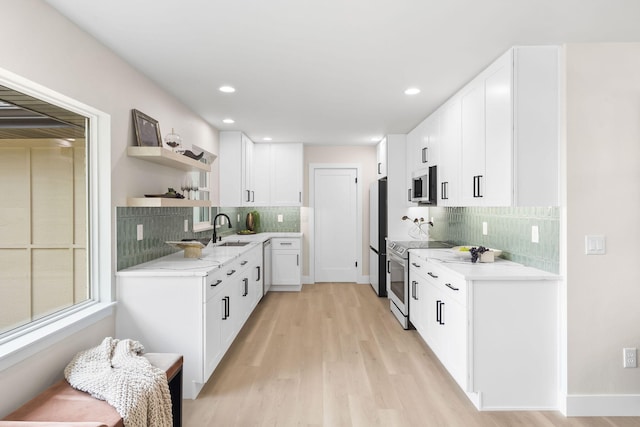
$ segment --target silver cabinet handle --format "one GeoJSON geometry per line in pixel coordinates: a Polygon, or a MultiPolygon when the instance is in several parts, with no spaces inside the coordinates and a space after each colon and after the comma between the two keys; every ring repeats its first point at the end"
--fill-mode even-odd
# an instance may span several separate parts
{"type": "Polygon", "coordinates": [[[283,246],[291,246],[292,244],[292,242],[281,242],[280,245],[283,246]]]}
{"type": "Polygon", "coordinates": [[[433,278],[437,278],[439,277],[431,272],[426,273],[431,277],[433,278]]]}
{"type": "Polygon", "coordinates": [[[299,255],[298,254],[296,255],[297,259],[296,265],[299,266],[299,255]]]}

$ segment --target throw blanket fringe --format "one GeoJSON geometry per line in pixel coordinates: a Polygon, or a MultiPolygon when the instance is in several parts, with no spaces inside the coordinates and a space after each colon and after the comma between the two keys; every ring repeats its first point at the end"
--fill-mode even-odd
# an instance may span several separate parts
{"type": "Polygon", "coordinates": [[[95,398],[106,401],[115,408],[122,418],[126,427],[172,427],[171,399],[167,379],[164,371],[151,365],[147,359],[141,356],[145,348],[138,342],[128,339],[120,340],[109,337],[103,340],[101,344],[94,348],[79,352],[66,367],[64,371],[65,378],[73,388],[89,393],[95,398]]]}

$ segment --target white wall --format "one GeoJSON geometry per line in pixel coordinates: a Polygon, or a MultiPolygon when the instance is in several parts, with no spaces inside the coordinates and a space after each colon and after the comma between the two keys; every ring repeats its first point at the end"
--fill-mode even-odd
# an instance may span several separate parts
{"type": "Polygon", "coordinates": [[[309,229],[308,215],[309,197],[309,163],[331,163],[360,164],[362,173],[361,181],[362,194],[362,212],[363,216],[362,229],[362,251],[363,257],[359,275],[369,276],[369,185],[377,180],[376,167],[376,151],[375,146],[332,146],[304,145],[304,194],[303,207],[301,213],[301,230],[304,234],[303,245],[303,276],[309,276],[309,237],[313,230],[309,229]]]}
{"type": "MultiPolygon", "coordinates": [[[[0,28],[0,39],[3,40],[0,67],[103,111],[111,115],[111,133],[112,207],[123,206],[127,197],[165,191],[168,186],[179,187],[182,172],[126,157],[126,146],[134,145],[131,110],[135,107],[158,120],[164,137],[173,126],[186,143],[195,143],[214,153],[218,154],[218,138],[217,131],[175,99],[72,24],[40,0],[0,0],[3,22],[0,28]]],[[[38,391],[62,376],[62,370],[74,353],[91,345],[97,345],[103,337],[114,334],[114,319],[109,317],[59,343],[14,367],[0,373],[0,416],[7,413],[38,391]]],[[[111,271],[115,271],[115,214],[112,226],[113,264],[111,271]]],[[[217,183],[217,167],[214,167],[215,187],[217,183]]]]}
{"type": "Polygon", "coordinates": [[[567,362],[568,366],[567,387],[568,395],[635,395],[636,412],[640,401],[640,369],[622,369],[622,347],[640,347],[640,268],[638,264],[640,233],[640,43],[630,44],[570,44],[566,49],[567,114],[566,121],[567,161],[567,233],[566,237],[567,259],[567,362]],[[606,236],[606,255],[584,255],[584,238],[590,234],[606,236]]]}

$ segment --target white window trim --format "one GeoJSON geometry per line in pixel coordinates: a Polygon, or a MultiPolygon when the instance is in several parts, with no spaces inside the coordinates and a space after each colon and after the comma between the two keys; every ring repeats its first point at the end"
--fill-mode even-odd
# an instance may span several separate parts
{"type": "Polygon", "coordinates": [[[88,244],[91,256],[89,273],[92,301],[82,304],[53,316],[48,322],[34,325],[15,334],[6,336],[0,344],[0,371],[16,364],[30,356],[103,319],[114,314],[113,281],[111,257],[111,162],[110,115],[65,96],[4,69],[0,68],[0,84],[89,118],[90,125],[88,135],[89,146],[88,153],[88,169],[90,174],[87,187],[91,196],[89,200],[89,239],[88,244]]]}

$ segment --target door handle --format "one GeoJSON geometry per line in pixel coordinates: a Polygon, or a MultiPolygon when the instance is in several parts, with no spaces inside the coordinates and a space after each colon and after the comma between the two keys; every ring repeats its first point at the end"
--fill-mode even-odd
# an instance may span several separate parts
{"type": "Polygon", "coordinates": [[[242,296],[245,297],[248,295],[248,278],[244,278],[243,280],[244,284],[244,292],[242,296]]]}
{"type": "Polygon", "coordinates": [[[387,273],[391,274],[390,267],[390,262],[392,262],[388,260],[387,263],[387,273]]]}
{"type": "Polygon", "coordinates": [[[250,190],[246,190],[247,194],[247,197],[246,202],[250,202],[251,201],[250,196],[250,190]]]}
{"type": "Polygon", "coordinates": [[[255,202],[255,192],[253,191],[251,191],[251,202],[255,202]]]}
{"type": "Polygon", "coordinates": [[[256,266],[258,274],[256,281],[260,281],[261,279],[261,268],[260,266],[256,266]]]}
{"type": "Polygon", "coordinates": [[[223,316],[222,320],[227,320],[229,317],[229,302],[228,298],[230,298],[226,296],[222,298],[223,306],[223,316]]]}

